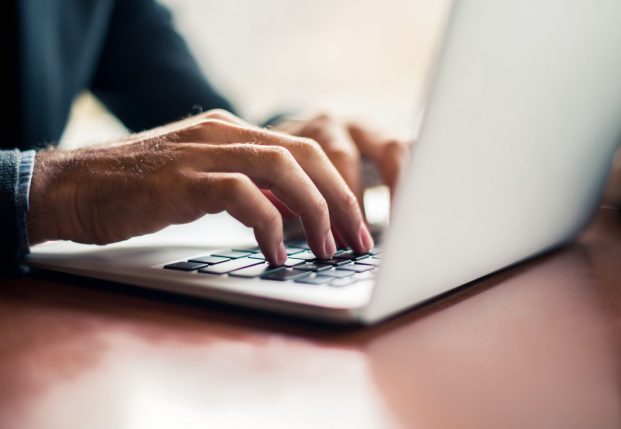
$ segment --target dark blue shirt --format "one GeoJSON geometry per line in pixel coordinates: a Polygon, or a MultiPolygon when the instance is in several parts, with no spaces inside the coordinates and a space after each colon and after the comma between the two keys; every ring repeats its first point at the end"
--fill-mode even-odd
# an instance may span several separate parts
{"type": "Polygon", "coordinates": [[[212,86],[200,70],[184,41],[174,29],[170,13],[154,0],[2,0],[3,26],[2,35],[10,60],[6,70],[4,104],[14,108],[3,120],[4,138],[0,139],[0,269],[14,266],[17,262],[20,154],[13,149],[25,150],[42,147],[57,142],[65,128],[73,100],[84,90],[91,90],[132,132],[147,129],[179,119],[200,109],[223,108],[231,111],[231,106],[212,86]]]}

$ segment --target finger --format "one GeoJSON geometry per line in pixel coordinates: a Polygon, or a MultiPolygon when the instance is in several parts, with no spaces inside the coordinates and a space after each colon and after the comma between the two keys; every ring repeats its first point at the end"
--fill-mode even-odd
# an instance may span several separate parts
{"type": "Polygon", "coordinates": [[[281,201],[275,196],[271,190],[266,189],[262,189],[263,194],[268,198],[273,205],[277,208],[284,220],[287,220],[299,217],[294,213],[281,201]]]}
{"type": "Polygon", "coordinates": [[[351,122],[348,127],[350,134],[358,147],[362,155],[372,160],[377,167],[384,182],[391,190],[391,195],[394,195],[398,182],[400,176],[404,167],[409,151],[409,144],[401,140],[389,138],[380,132],[366,125],[356,122],[351,122]]]}
{"type": "Polygon", "coordinates": [[[269,190],[294,213],[300,217],[306,233],[309,246],[318,257],[329,258],[336,252],[336,246],[332,234],[328,206],[324,198],[316,186],[288,150],[280,146],[262,146],[249,144],[210,145],[202,144],[193,144],[188,152],[192,158],[187,162],[204,172],[238,172],[250,178],[260,188],[269,190]]]}
{"type": "Polygon", "coordinates": [[[361,182],[361,155],[347,128],[340,122],[327,115],[321,115],[311,121],[297,134],[312,138],[319,143],[356,197],[364,216],[363,189],[361,182]]]}
{"type": "Polygon", "coordinates": [[[247,176],[239,173],[203,173],[197,175],[192,187],[193,197],[201,196],[197,199],[206,213],[217,213],[225,210],[247,227],[253,228],[256,239],[262,251],[270,263],[276,265],[281,265],[286,261],[287,257],[283,242],[283,229],[281,216],[278,211],[251,181],[247,176]]]}
{"type": "Polygon", "coordinates": [[[318,143],[313,140],[296,138],[283,143],[291,152],[314,182],[328,203],[330,210],[332,222],[342,238],[356,253],[367,253],[373,246],[373,240],[364,219],[358,200],[336,168],[329,159],[318,143]]]}
{"type": "Polygon", "coordinates": [[[243,127],[218,120],[208,119],[192,130],[201,142],[217,144],[227,144],[239,142],[250,142],[259,145],[281,146],[288,149],[319,190],[328,204],[332,221],[348,245],[358,252],[363,253],[368,251],[373,245],[373,240],[366,225],[357,199],[343,178],[317,142],[311,139],[295,137],[269,130],[243,127]]]}

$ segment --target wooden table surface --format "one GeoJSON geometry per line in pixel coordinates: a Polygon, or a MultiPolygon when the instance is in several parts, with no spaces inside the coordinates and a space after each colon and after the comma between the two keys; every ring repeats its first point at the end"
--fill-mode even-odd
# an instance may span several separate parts
{"type": "Polygon", "coordinates": [[[613,211],[600,211],[594,223],[574,245],[487,278],[445,299],[371,328],[337,328],[159,293],[139,291],[119,285],[38,274],[0,281],[0,428],[57,429],[90,428],[341,428],[570,428],[621,429],[621,214],[613,211]]]}

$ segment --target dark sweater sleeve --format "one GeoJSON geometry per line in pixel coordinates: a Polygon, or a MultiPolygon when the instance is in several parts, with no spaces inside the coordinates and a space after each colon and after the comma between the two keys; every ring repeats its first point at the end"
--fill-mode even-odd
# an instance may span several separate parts
{"type": "Polygon", "coordinates": [[[201,71],[181,36],[175,31],[169,11],[154,0],[116,0],[103,51],[91,89],[96,96],[132,131],[140,131],[174,121],[197,111],[218,108],[232,110],[232,106],[213,88],[201,71]]]}
{"type": "Polygon", "coordinates": [[[0,272],[6,272],[15,268],[17,264],[18,242],[17,209],[16,205],[17,199],[19,172],[20,152],[16,150],[2,150],[0,153],[0,272]]]}

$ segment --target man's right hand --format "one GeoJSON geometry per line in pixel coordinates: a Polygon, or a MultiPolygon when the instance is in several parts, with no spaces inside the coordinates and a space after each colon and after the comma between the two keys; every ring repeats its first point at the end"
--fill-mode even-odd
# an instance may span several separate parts
{"type": "Polygon", "coordinates": [[[169,225],[190,222],[208,213],[227,211],[245,225],[254,228],[256,239],[269,262],[281,265],[286,259],[281,215],[260,189],[268,189],[293,212],[301,218],[310,248],[318,257],[327,258],[335,254],[336,248],[331,228],[335,229],[351,248],[361,254],[374,246],[356,198],[316,141],[258,128],[248,124],[227,112],[215,110],[147,132],[136,134],[110,144],[71,151],[54,150],[42,151],[37,155],[31,188],[28,230],[32,245],[46,240],[61,239],[85,243],[106,244],[157,231],[169,225]]]}

